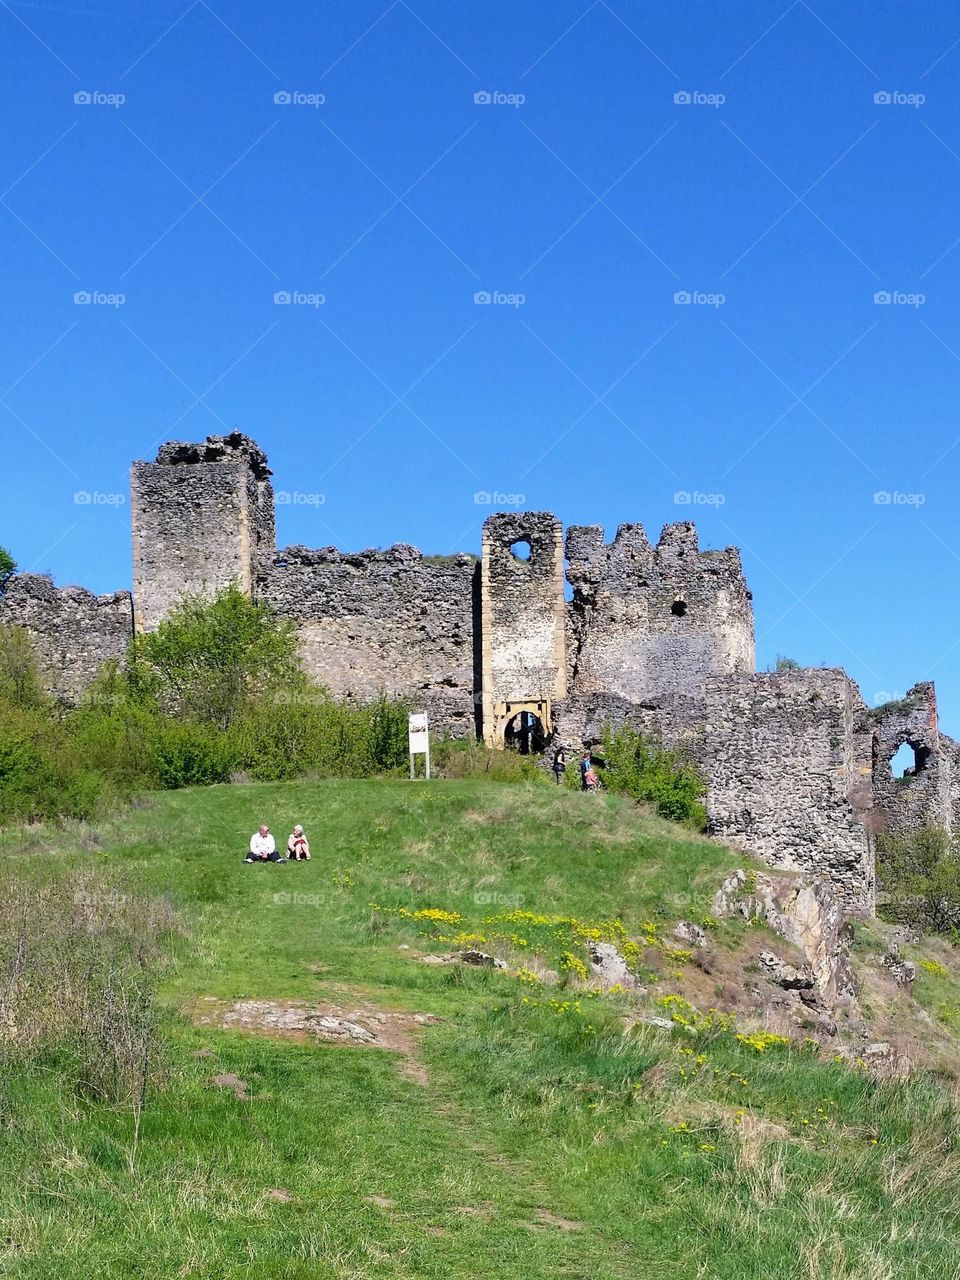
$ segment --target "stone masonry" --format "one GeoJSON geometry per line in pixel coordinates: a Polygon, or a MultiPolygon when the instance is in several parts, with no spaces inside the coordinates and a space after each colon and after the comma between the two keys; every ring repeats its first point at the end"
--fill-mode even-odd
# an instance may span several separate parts
{"type": "Polygon", "coordinates": [[[209,595],[231,582],[295,623],[305,670],[334,696],[361,700],[400,694],[430,714],[435,733],[481,738],[491,745],[597,747],[607,726],[630,724],[688,755],[705,774],[711,832],[778,867],[830,876],[850,911],[869,913],[874,902],[874,839],[882,831],[896,838],[931,825],[960,830],[960,745],[939,731],[934,685],[918,684],[899,702],[868,710],[852,680],[838,668],[756,673],[752,601],[736,549],[700,551],[692,523],[667,524],[654,547],[639,524],[622,524],[609,545],[600,526],[563,527],[546,512],[495,513],[483,524],[482,555],[426,556],[409,545],[357,552],[275,546],[274,499],[266,456],[253,440],[236,432],[197,443],[171,442],[132,469],[133,591],[98,596],[33,575],[14,575],[0,587],[0,622],[25,628],[33,639],[48,689],[66,703],[76,702],[106,659],[122,660],[133,633],[155,628],[186,593],[209,595]],[[889,762],[904,742],[913,750],[914,766],[903,779],[894,779],[889,762]]]}

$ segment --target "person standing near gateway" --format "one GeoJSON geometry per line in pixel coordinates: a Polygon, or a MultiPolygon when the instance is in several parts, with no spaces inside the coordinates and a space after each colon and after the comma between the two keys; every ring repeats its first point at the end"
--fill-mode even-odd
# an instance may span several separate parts
{"type": "Polygon", "coordinates": [[[262,861],[280,862],[281,858],[276,849],[275,841],[266,824],[261,824],[258,831],[251,837],[248,854],[245,860],[246,864],[262,861]]]}
{"type": "Polygon", "coordinates": [[[588,775],[592,773],[592,763],[590,751],[586,750],[581,758],[579,767],[581,783],[581,790],[588,791],[590,788],[588,780],[588,775]]]}
{"type": "Polygon", "coordinates": [[[555,751],[553,762],[553,770],[555,774],[557,785],[562,785],[566,767],[565,749],[561,746],[555,751]]]}

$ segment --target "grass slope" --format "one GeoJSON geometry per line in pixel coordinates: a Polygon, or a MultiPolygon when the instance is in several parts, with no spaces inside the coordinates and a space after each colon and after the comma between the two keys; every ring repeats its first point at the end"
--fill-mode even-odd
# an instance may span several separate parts
{"type": "MultiPolygon", "coordinates": [[[[717,883],[742,857],[641,814],[618,798],[489,783],[340,782],[223,787],[158,795],[93,841],[34,832],[0,837],[0,876],[23,878],[96,865],[109,882],[172,900],[181,926],[162,979],[168,1044],[165,1073],[149,1104],[132,1173],[130,1114],[79,1099],[51,1058],[6,1074],[0,1135],[1,1273],[36,1280],[91,1274],[109,1278],[459,1280],[593,1280],[806,1278],[884,1280],[958,1276],[960,1162],[951,1099],[931,1082],[883,1083],[802,1046],[754,1047],[716,1019],[687,1017],[693,1029],[622,1028],[636,1002],[485,970],[421,963],[419,953],[452,949],[448,939],[473,936],[519,965],[570,969],[585,931],[621,928],[632,938],[655,940],[639,956],[654,1014],[687,1007],[659,1001],[706,980],[667,939],[676,919],[704,920],[717,883]],[[418,1034],[419,1082],[398,1070],[398,1057],[379,1049],[321,1045],[194,1024],[210,998],[312,1001],[434,1015],[418,1034]],[[309,865],[243,866],[245,842],[261,818],[283,839],[295,820],[305,824],[315,853],[309,865]],[[221,1072],[246,1081],[249,1098],[210,1083],[221,1072]]],[[[710,927],[716,949],[736,952],[746,929],[710,927]]],[[[946,967],[930,978],[940,1004],[953,1001],[946,967]]]]}

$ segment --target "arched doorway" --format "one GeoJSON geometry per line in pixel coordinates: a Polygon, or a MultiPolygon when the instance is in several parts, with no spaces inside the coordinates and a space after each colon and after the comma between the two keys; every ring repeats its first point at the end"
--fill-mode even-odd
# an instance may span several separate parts
{"type": "Polygon", "coordinates": [[[543,723],[538,715],[531,711],[520,710],[506,724],[504,732],[504,742],[506,747],[523,755],[542,754],[545,748],[546,735],[543,723]]]}

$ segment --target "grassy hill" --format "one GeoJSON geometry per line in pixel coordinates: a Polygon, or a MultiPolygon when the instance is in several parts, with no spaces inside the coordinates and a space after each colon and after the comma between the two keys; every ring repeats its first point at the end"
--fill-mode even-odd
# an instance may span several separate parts
{"type": "Polygon", "coordinates": [[[468,1280],[633,1280],[649,1278],[887,1280],[960,1275],[960,1163],[950,1074],[960,988],[946,947],[916,952],[925,964],[911,996],[886,987],[876,965],[881,930],[861,928],[856,948],[868,1014],[914,1027],[936,1072],[885,1082],[810,1041],[771,1038],[753,961],[765,931],[708,917],[715,888],[743,856],[644,815],[624,801],[538,786],[467,782],[336,782],[218,787],[154,795],[109,828],[0,834],[6,934],[56,927],[30,918],[56,885],[104,924],[142,897],[159,923],[163,1054],[135,1143],[132,1110],[85,1096],[62,1046],[5,1056],[0,1102],[0,1272],[33,1280],[81,1276],[234,1280],[468,1280]],[[634,963],[643,992],[598,992],[583,980],[588,938],[613,939],[634,963]],[[280,839],[302,821],[314,848],[309,864],[249,866],[241,862],[250,832],[264,819],[280,839]],[[505,958],[508,970],[426,961],[467,946],[505,958]],[[709,962],[671,936],[678,919],[699,922],[710,935],[709,962]],[[673,1031],[642,1021],[673,1019],[673,1031]]]}

